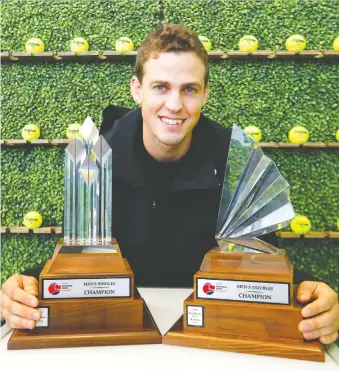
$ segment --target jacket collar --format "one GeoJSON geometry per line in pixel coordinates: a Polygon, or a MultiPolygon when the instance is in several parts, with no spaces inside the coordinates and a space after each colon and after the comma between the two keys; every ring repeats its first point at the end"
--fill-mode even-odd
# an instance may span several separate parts
{"type": "MultiPolygon", "coordinates": [[[[192,142],[190,150],[181,161],[185,161],[184,162],[178,177],[174,182],[171,190],[174,191],[190,189],[206,189],[216,187],[220,183],[215,174],[215,157],[221,141],[213,127],[212,123],[205,116],[201,115],[198,123],[193,130],[192,142]]],[[[110,129],[103,134],[106,140],[112,149],[112,165],[113,177],[121,180],[133,186],[146,186],[142,169],[139,165],[135,156],[135,141],[138,137],[138,131],[142,125],[141,109],[139,108],[129,112],[119,119],[115,121],[110,129]]]]}

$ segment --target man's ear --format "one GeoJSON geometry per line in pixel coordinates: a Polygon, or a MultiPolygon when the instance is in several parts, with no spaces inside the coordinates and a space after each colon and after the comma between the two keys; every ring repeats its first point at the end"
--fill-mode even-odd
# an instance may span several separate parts
{"type": "Polygon", "coordinates": [[[210,82],[208,81],[205,87],[203,101],[203,107],[207,102],[209,94],[210,82]]]}
{"type": "Polygon", "coordinates": [[[130,87],[131,85],[131,91],[134,101],[139,105],[141,104],[142,98],[141,85],[137,77],[135,76],[133,76],[131,80],[130,87]]]}

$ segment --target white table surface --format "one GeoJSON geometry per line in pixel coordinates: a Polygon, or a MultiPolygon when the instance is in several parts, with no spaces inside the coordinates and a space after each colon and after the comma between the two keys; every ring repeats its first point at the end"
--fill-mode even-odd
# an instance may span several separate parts
{"type": "MultiPolygon", "coordinates": [[[[7,343],[10,332],[0,340],[0,371],[7,371],[21,370],[25,371],[45,369],[63,371],[83,371],[87,370],[101,371],[112,370],[116,371],[127,370],[179,370],[210,371],[229,370],[292,371],[296,370],[319,371],[339,370],[339,366],[327,353],[325,357],[325,363],[314,362],[245,354],[174,346],[159,344],[147,345],[112,346],[94,347],[23,350],[7,351],[7,343]]],[[[189,289],[173,289],[139,288],[140,293],[145,300],[162,334],[166,333],[175,322],[183,314],[183,301],[193,291],[189,289]]]]}

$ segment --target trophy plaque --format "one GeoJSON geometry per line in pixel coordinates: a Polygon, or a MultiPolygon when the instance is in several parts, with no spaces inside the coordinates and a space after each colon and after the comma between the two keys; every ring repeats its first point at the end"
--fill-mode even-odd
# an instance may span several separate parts
{"type": "Polygon", "coordinates": [[[88,346],[161,343],[161,335],[146,305],[134,285],[134,275],[128,263],[122,256],[117,241],[111,236],[112,224],[112,150],[98,131],[91,118],[87,117],[81,127],[81,139],[73,139],[67,147],[65,157],[65,189],[63,239],[59,241],[51,259],[47,261],[39,277],[39,307],[42,317],[33,330],[15,329],[8,342],[8,350],[88,346]]]}
{"type": "Polygon", "coordinates": [[[233,125],[216,229],[216,239],[218,246],[206,253],[200,269],[194,276],[194,291],[184,302],[184,314],[174,325],[163,338],[163,343],[167,344],[264,355],[324,362],[323,346],[317,341],[305,341],[297,326],[302,319],[301,311],[302,307],[296,300],[297,285],[293,285],[293,267],[289,261],[285,250],[276,248],[256,237],[285,227],[295,215],[289,196],[289,185],[279,172],[273,161],[266,156],[255,141],[237,126],[233,125]]]}

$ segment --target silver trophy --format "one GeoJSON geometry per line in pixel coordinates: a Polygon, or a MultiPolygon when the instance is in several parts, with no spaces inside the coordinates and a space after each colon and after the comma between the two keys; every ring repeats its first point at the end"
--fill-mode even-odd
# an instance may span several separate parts
{"type": "Polygon", "coordinates": [[[8,343],[8,349],[33,349],[44,348],[137,344],[162,343],[162,338],[146,305],[135,287],[133,272],[127,260],[123,258],[117,241],[111,236],[112,210],[112,151],[104,138],[99,136],[98,130],[88,116],[80,129],[81,139],[73,139],[66,149],[65,160],[65,181],[64,238],[58,242],[51,259],[47,260],[39,276],[39,309],[42,316],[32,331],[15,329],[8,343]]]}
{"type": "Polygon", "coordinates": [[[111,234],[112,212],[112,150],[103,137],[99,136],[99,132],[90,117],[87,117],[82,125],[80,130],[81,140],[77,139],[73,139],[67,147],[65,155],[65,190],[64,213],[64,245],[60,252],[108,252],[115,249],[111,244],[112,238],[111,234]]]}
{"type": "Polygon", "coordinates": [[[293,283],[294,270],[284,249],[279,249],[258,239],[259,236],[286,226],[295,214],[289,198],[289,185],[279,172],[273,161],[264,155],[258,144],[238,127],[234,125],[231,137],[216,231],[216,238],[220,247],[215,247],[206,253],[199,270],[194,276],[194,292],[184,300],[184,315],[168,332],[163,338],[164,344],[194,347],[290,358],[302,359],[323,362],[325,358],[322,343],[305,341],[298,327],[302,317],[301,313],[302,307],[296,297],[298,286],[293,283]]]}
{"type": "Polygon", "coordinates": [[[277,254],[279,249],[259,239],[258,236],[281,229],[289,224],[290,220],[296,216],[290,200],[289,184],[283,177],[272,160],[265,155],[255,140],[254,140],[237,126],[233,125],[219,211],[216,232],[216,239],[222,251],[230,251],[235,247],[241,248],[243,252],[255,252],[271,254],[277,254]]]}

